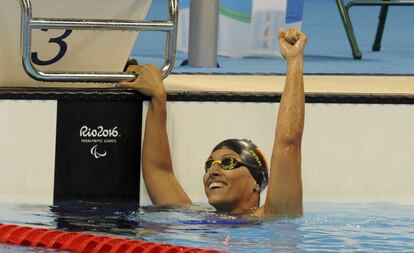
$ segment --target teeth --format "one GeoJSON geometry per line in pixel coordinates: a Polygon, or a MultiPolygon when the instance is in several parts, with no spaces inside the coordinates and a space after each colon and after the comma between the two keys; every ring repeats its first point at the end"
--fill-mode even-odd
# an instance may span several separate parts
{"type": "Polygon", "coordinates": [[[224,184],[220,182],[214,182],[209,185],[209,189],[215,188],[219,188],[224,187],[224,184]]]}

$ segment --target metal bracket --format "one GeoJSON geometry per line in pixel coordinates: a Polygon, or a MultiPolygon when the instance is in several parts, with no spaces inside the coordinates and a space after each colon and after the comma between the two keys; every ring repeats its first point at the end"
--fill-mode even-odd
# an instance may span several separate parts
{"type": "Polygon", "coordinates": [[[122,81],[134,80],[137,76],[126,72],[41,72],[34,67],[31,61],[31,39],[32,29],[59,29],[104,30],[118,30],[149,31],[166,32],[166,40],[164,64],[162,68],[162,75],[164,79],[171,73],[175,61],[178,15],[178,0],[169,0],[169,20],[165,21],[144,21],[116,20],[104,20],[96,19],[92,20],[76,19],[55,19],[33,18],[32,13],[31,0],[20,0],[22,13],[21,30],[21,45],[22,62],[26,73],[35,80],[51,82],[87,82],[114,83],[122,81]]]}

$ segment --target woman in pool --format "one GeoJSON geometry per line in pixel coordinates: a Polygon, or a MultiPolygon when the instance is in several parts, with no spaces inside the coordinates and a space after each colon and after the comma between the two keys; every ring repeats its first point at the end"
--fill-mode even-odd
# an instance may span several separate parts
{"type": "MultiPolygon", "coordinates": [[[[251,141],[231,139],[219,143],[213,150],[205,164],[205,173],[203,179],[205,191],[209,202],[218,211],[243,214],[260,217],[269,217],[281,215],[290,216],[299,216],[303,214],[301,167],[301,144],[304,122],[303,53],[307,40],[306,35],[295,29],[289,29],[286,33],[282,28],[279,32],[280,51],[287,63],[287,72],[286,81],[279,109],[273,150],[271,160],[269,178],[267,163],[261,152],[251,141]],[[269,186],[264,206],[259,207],[260,193],[266,186],[268,181],[269,186]]],[[[192,203],[174,176],[166,128],[166,95],[160,70],[152,65],[139,66],[129,66],[128,71],[138,74],[136,81],[119,83],[119,87],[134,89],[152,98],[148,111],[145,129],[142,158],[143,175],[150,198],[154,204],[165,205],[186,205],[192,203]]]]}

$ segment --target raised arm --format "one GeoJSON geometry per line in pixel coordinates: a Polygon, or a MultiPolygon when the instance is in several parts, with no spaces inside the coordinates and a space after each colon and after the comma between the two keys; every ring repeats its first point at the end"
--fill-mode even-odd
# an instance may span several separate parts
{"type": "Polygon", "coordinates": [[[301,169],[301,143],[304,126],[304,114],[305,106],[303,78],[303,54],[307,39],[306,35],[295,29],[289,29],[286,33],[282,28],[279,32],[279,38],[280,50],[287,63],[287,70],[286,81],[283,93],[279,107],[275,137],[271,161],[269,182],[266,200],[263,209],[265,215],[277,215],[298,216],[303,214],[302,188],[301,169]]]}
{"type": "Polygon", "coordinates": [[[170,151],[166,127],[166,120],[167,116],[166,107],[166,102],[167,96],[164,88],[160,70],[154,65],[133,65],[128,67],[128,71],[138,74],[138,77],[135,81],[118,83],[118,87],[129,88],[134,89],[148,96],[151,96],[151,102],[148,109],[144,136],[142,156],[142,166],[143,176],[150,199],[154,204],[167,205],[180,205],[191,204],[191,201],[174,176],[170,151]]]}

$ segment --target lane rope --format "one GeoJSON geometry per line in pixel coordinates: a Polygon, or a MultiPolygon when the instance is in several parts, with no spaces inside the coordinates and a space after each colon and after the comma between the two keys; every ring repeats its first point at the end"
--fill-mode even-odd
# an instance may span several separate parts
{"type": "Polygon", "coordinates": [[[38,247],[63,250],[78,253],[225,253],[220,251],[186,247],[160,243],[119,238],[108,236],[100,236],[92,234],[54,230],[24,226],[0,224],[0,243],[11,244],[21,246],[38,247]]]}

